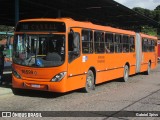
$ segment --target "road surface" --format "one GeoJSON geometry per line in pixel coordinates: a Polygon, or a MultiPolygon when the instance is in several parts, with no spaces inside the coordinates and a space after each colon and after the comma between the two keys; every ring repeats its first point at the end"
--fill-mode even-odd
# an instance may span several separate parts
{"type": "MultiPolygon", "coordinates": [[[[30,111],[30,112],[37,111],[48,111],[49,116],[42,119],[57,119],[55,116],[59,116],[58,119],[89,119],[110,120],[114,119],[115,120],[138,120],[136,119],[145,120],[159,120],[160,114],[160,64],[158,64],[157,68],[153,70],[150,75],[139,74],[130,77],[126,83],[118,81],[118,79],[113,81],[104,83],[96,86],[96,90],[90,93],[84,93],[79,90],[63,94],[45,92],[37,91],[24,91],[18,95],[13,95],[10,85],[5,85],[0,87],[0,111],[17,111],[21,112],[30,111]],[[158,115],[158,117],[150,117],[151,113],[156,116],[158,115]],[[69,113],[63,111],[65,111],[77,111],[69,113]],[[58,113],[54,113],[53,111],[59,111],[58,113]],[[142,111],[143,115],[138,111],[142,111]],[[149,117],[141,117],[147,115],[149,117]],[[131,111],[131,114],[126,112],[131,111]],[[48,117],[52,115],[53,117],[48,117]]],[[[6,79],[11,80],[11,74],[5,74],[6,79]]],[[[42,117],[47,115],[47,113],[42,113],[42,117]]],[[[16,120],[18,118],[11,118],[16,120]]],[[[31,117],[27,119],[32,119],[31,117]]],[[[39,120],[40,118],[36,119],[39,120]]]]}

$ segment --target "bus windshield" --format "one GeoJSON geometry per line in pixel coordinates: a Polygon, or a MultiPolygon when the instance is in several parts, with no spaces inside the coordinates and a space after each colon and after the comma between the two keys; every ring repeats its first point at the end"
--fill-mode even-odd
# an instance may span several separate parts
{"type": "Polygon", "coordinates": [[[40,67],[50,67],[59,66],[63,64],[64,63],[65,55],[65,35],[63,34],[34,34],[36,35],[30,34],[16,34],[14,39],[13,48],[13,62],[17,64],[25,66],[40,67]]]}

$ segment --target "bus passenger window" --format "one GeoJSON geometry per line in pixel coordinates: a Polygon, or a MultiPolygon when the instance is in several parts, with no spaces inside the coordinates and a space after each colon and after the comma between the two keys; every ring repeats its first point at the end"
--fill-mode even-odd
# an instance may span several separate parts
{"type": "Polygon", "coordinates": [[[148,39],[144,38],[142,38],[142,52],[147,52],[148,50],[148,39]]]}
{"type": "Polygon", "coordinates": [[[129,39],[130,38],[126,35],[125,34],[122,38],[124,39],[122,39],[123,43],[123,53],[128,53],[129,51],[130,44],[129,39]]]}
{"type": "Polygon", "coordinates": [[[155,40],[152,40],[152,46],[151,44],[152,48],[152,52],[156,51],[155,50],[156,42],[155,40]]]}
{"type": "Polygon", "coordinates": [[[152,42],[150,38],[148,41],[148,51],[151,52],[152,52],[152,42]]]}
{"type": "Polygon", "coordinates": [[[110,53],[110,50],[108,46],[105,46],[106,53],[110,53]]]}
{"type": "Polygon", "coordinates": [[[122,46],[121,35],[116,34],[115,37],[115,44],[114,42],[115,49],[116,54],[117,53],[121,53],[122,51],[122,46]]]}
{"type": "Polygon", "coordinates": [[[93,54],[93,32],[91,30],[85,29],[83,30],[82,31],[82,53],[86,54],[87,53],[91,54],[92,52],[93,54]]]}
{"type": "Polygon", "coordinates": [[[94,42],[95,52],[98,53],[104,53],[105,52],[104,41],[104,33],[99,31],[95,31],[94,36],[94,42]]]}
{"type": "Polygon", "coordinates": [[[79,58],[80,52],[80,37],[79,33],[75,33],[71,32],[73,33],[69,33],[68,38],[68,52],[69,58],[68,56],[69,62],[70,62],[77,58],[78,56],[79,58]]]}
{"type": "Polygon", "coordinates": [[[135,46],[134,37],[130,37],[130,52],[135,52],[135,46]]]}
{"type": "Polygon", "coordinates": [[[114,53],[114,45],[113,34],[111,33],[105,33],[105,49],[106,53],[114,53]]]}

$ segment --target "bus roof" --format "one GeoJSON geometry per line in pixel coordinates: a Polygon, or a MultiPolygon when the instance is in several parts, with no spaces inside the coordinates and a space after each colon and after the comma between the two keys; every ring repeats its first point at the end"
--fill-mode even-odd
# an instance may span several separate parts
{"type": "Polygon", "coordinates": [[[155,36],[153,36],[141,33],[141,37],[143,37],[153,39],[159,39],[155,36]]]}
{"type": "Polygon", "coordinates": [[[23,22],[36,21],[56,21],[65,22],[67,26],[72,27],[77,27],[89,29],[99,30],[103,31],[116,33],[123,34],[135,35],[135,32],[127,30],[117,29],[119,28],[114,28],[109,26],[105,26],[97,25],[87,21],[76,21],[71,18],[37,18],[33,19],[27,19],[19,21],[19,22],[23,22]]]}
{"type": "MultiPolygon", "coordinates": [[[[36,18],[32,19],[27,19],[19,21],[19,22],[23,22],[36,21],[47,21],[49,22],[54,21],[58,21],[66,23],[67,26],[72,27],[76,27],[90,29],[98,30],[108,32],[116,33],[120,34],[135,35],[136,33],[134,31],[126,30],[115,28],[108,26],[97,25],[92,23],[88,21],[76,21],[71,18],[36,18]]],[[[144,37],[152,39],[157,39],[157,37],[148,35],[141,33],[141,36],[144,37]]]]}

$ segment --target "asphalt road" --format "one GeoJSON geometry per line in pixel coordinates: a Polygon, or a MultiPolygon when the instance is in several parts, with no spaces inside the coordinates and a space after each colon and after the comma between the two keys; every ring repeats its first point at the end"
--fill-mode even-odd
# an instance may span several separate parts
{"type": "MultiPolygon", "coordinates": [[[[0,111],[17,111],[21,112],[30,111],[52,111],[52,112],[46,113],[42,113],[42,117],[48,114],[54,117],[46,117],[42,119],[46,119],[76,119],[88,119],[111,120],[138,120],[136,119],[145,120],[159,120],[160,116],[160,63],[156,69],[152,70],[151,74],[149,75],[140,74],[129,77],[131,78],[126,83],[118,81],[118,79],[113,81],[104,83],[96,86],[96,90],[90,93],[84,93],[79,90],[63,94],[53,93],[38,91],[22,91],[22,93],[18,95],[13,95],[10,85],[5,85],[0,87],[0,111]],[[69,113],[63,111],[65,111],[77,111],[69,113]],[[150,117],[152,114],[159,117],[150,117]],[[149,115],[146,117],[141,117],[141,116],[149,115]],[[54,111],[60,111],[57,113],[53,112],[54,111]],[[71,115],[73,117],[67,117],[71,115]],[[56,118],[53,116],[58,116],[56,118]]],[[[9,83],[11,79],[11,74],[6,74],[5,76],[9,83]]],[[[16,120],[18,118],[11,118],[16,120]]],[[[2,119],[7,119],[6,117],[2,119]]],[[[38,120],[41,118],[36,118],[38,120]]],[[[27,118],[30,119],[32,118],[27,118]]]]}

